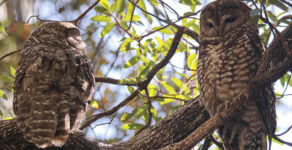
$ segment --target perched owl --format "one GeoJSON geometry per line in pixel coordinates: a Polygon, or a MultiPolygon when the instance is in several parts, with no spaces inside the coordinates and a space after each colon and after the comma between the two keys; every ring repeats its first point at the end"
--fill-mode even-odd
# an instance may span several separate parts
{"type": "Polygon", "coordinates": [[[65,144],[70,132],[78,127],[83,117],[86,110],[94,88],[94,77],[92,72],[89,58],[85,54],[86,46],[81,37],[79,31],[76,26],[68,22],[52,22],[41,26],[34,31],[29,38],[23,48],[19,61],[19,66],[16,73],[13,108],[18,121],[17,123],[22,132],[25,139],[40,148],[44,148],[53,145],[60,147],[65,144]]]}
{"type": "MultiPolygon", "coordinates": [[[[247,88],[249,82],[256,74],[260,60],[264,52],[264,47],[261,41],[256,28],[248,24],[250,17],[250,9],[244,3],[233,0],[218,0],[208,4],[202,11],[200,18],[200,33],[199,37],[200,43],[200,47],[198,63],[198,77],[200,89],[200,98],[202,103],[211,116],[226,109],[229,109],[231,103],[243,90],[247,88]]],[[[276,126],[275,103],[275,96],[271,85],[264,85],[251,93],[250,100],[246,100],[243,105],[230,120],[227,120],[219,127],[218,132],[227,150],[267,150],[267,135],[274,133],[276,126]]]]}

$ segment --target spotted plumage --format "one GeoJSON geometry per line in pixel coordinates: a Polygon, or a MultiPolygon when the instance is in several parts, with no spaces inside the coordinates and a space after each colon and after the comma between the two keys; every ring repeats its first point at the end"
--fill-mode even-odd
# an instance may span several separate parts
{"type": "MultiPolygon", "coordinates": [[[[262,43],[255,27],[248,24],[250,9],[244,3],[233,0],[218,0],[207,5],[202,11],[200,19],[200,50],[198,64],[198,77],[200,89],[200,96],[201,102],[209,113],[213,115],[224,110],[229,108],[231,103],[243,90],[247,88],[249,82],[256,74],[260,60],[264,51],[264,47],[262,43]]],[[[271,85],[265,85],[253,92],[250,100],[246,101],[240,109],[230,119],[226,121],[218,128],[218,132],[223,141],[224,145],[227,150],[263,150],[267,149],[267,135],[274,132],[276,127],[275,102],[275,96],[271,85]]]]}
{"type": "Polygon", "coordinates": [[[22,132],[25,139],[40,148],[44,148],[53,145],[60,147],[65,144],[70,132],[78,127],[83,117],[88,105],[87,104],[91,97],[94,87],[94,77],[91,70],[90,61],[85,54],[86,46],[81,37],[79,31],[76,26],[71,23],[65,22],[50,22],[38,28],[31,34],[22,51],[19,61],[19,66],[16,73],[14,98],[13,105],[14,112],[18,121],[17,123],[22,132]]]}

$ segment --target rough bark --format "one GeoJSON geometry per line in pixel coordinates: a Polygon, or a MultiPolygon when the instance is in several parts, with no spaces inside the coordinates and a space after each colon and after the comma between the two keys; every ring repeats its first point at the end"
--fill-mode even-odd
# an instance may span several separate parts
{"type": "MultiPolygon", "coordinates": [[[[189,102],[172,114],[168,116],[154,126],[150,127],[128,141],[115,143],[116,144],[105,144],[94,141],[88,137],[80,131],[76,131],[71,134],[67,143],[62,148],[54,147],[46,149],[48,150],[60,150],[58,149],[67,150],[72,150],[72,148],[78,150],[86,150],[109,149],[114,149],[118,150],[127,149],[157,149],[173,143],[175,143],[183,139],[198,127],[209,118],[209,116],[202,106],[200,106],[198,101],[189,101],[189,102]]],[[[19,130],[16,125],[16,119],[11,120],[4,120],[0,121],[0,150],[24,150],[28,149],[33,150],[38,149],[32,145],[24,140],[19,130]]]]}

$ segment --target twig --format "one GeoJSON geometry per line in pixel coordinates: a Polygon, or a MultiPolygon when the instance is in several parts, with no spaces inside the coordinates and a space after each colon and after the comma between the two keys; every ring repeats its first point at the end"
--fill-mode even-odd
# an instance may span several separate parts
{"type": "Polygon", "coordinates": [[[130,22],[129,26],[127,30],[130,30],[132,23],[133,18],[135,9],[137,4],[139,1],[140,0],[137,0],[135,3],[135,4],[132,11],[130,22]]]}
{"type": "Polygon", "coordinates": [[[286,145],[291,146],[292,146],[292,143],[288,142],[285,141],[281,139],[275,135],[274,134],[272,138],[286,145]]]}
{"type": "Polygon", "coordinates": [[[292,4],[285,0],[279,0],[286,4],[290,6],[291,8],[292,6],[292,4]]]}
{"type": "Polygon", "coordinates": [[[125,29],[120,23],[118,19],[112,14],[111,15],[114,19],[118,26],[128,34],[131,38],[135,40],[139,38],[129,32],[129,30],[125,29]]]}
{"type": "Polygon", "coordinates": [[[88,8],[88,9],[83,12],[79,17],[74,20],[73,21],[73,22],[77,27],[80,20],[81,19],[95,6],[101,1],[99,0],[98,0],[96,1],[89,7],[88,8]]]}
{"type": "Polygon", "coordinates": [[[142,132],[142,131],[150,126],[152,121],[152,116],[151,107],[152,109],[151,98],[150,100],[148,89],[145,89],[147,99],[147,103],[148,107],[147,106],[148,116],[148,120],[146,124],[146,125],[141,128],[136,132],[135,136],[142,132]]]}
{"type": "Polygon", "coordinates": [[[110,110],[100,113],[96,115],[94,115],[88,118],[85,122],[85,123],[81,125],[80,130],[82,130],[86,127],[88,126],[95,121],[102,117],[114,114],[116,112],[122,107],[124,106],[129,102],[135,97],[137,96],[140,91],[138,89],[136,90],[129,96],[124,100],[116,106],[110,110]]]}
{"type": "Polygon", "coordinates": [[[127,83],[123,83],[119,81],[121,80],[111,78],[103,77],[95,77],[95,82],[100,82],[112,84],[121,85],[133,86],[137,86],[137,84],[127,83]]]}
{"type": "Polygon", "coordinates": [[[208,150],[211,145],[211,141],[212,141],[210,138],[210,136],[207,136],[204,141],[204,145],[203,143],[201,150],[208,150]]]}
{"type": "Polygon", "coordinates": [[[4,55],[1,57],[0,56],[0,61],[1,61],[5,58],[9,56],[19,52],[23,50],[22,49],[18,49],[20,50],[13,51],[9,53],[4,55]]]}
{"type": "Polygon", "coordinates": [[[218,146],[220,150],[224,150],[223,144],[219,142],[211,135],[210,138],[214,144],[218,146]]]}
{"type": "Polygon", "coordinates": [[[282,133],[278,134],[275,134],[275,136],[281,136],[287,133],[287,131],[288,133],[291,128],[292,128],[292,124],[287,130],[282,133]]]}
{"type": "Polygon", "coordinates": [[[168,25],[161,27],[155,30],[151,31],[146,34],[141,36],[138,41],[138,42],[142,40],[144,38],[156,32],[166,28],[169,27],[169,23],[168,25]]]}

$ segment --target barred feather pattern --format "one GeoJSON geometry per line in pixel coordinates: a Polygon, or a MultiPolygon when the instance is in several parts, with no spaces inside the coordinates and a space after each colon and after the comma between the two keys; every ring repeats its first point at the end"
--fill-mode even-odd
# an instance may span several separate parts
{"type": "MultiPolygon", "coordinates": [[[[201,104],[203,104],[210,115],[214,115],[218,112],[220,112],[230,108],[230,104],[243,90],[247,88],[249,81],[256,75],[259,62],[264,52],[264,48],[257,31],[253,26],[247,25],[248,17],[244,19],[249,11],[249,9],[243,3],[230,0],[216,1],[211,3],[204,8],[201,15],[200,52],[198,62],[198,77],[200,89],[200,96],[201,104]],[[213,26],[220,31],[213,31],[207,28],[208,24],[211,29],[213,26]],[[228,26],[228,23],[233,24],[228,26]],[[221,27],[222,23],[225,26],[221,27]],[[226,27],[228,30],[223,29],[226,27]]],[[[273,90],[272,85],[264,85],[251,93],[250,100],[246,100],[240,108],[230,119],[225,121],[217,130],[223,142],[225,149],[230,150],[267,150],[267,136],[275,132],[276,126],[275,101],[275,96],[273,90]]]]}
{"type": "Polygon", "coordinates": [[[38,28],[33,32],[23,48],[19,61],[19,66],[16,73],[14,97],[13,106],[14,112],[18,120],[17,123],[25,139],[40,148],[45,148],[54,145],[60,147],[66,143],[69,133],[78,127],[83,118],[88,106],[88,102],[91,98],[94,88],[94,77],[91,70],[90,61],[85,54],[86,47],[76,26],[67,22],[50,22],[38,28]]]}

